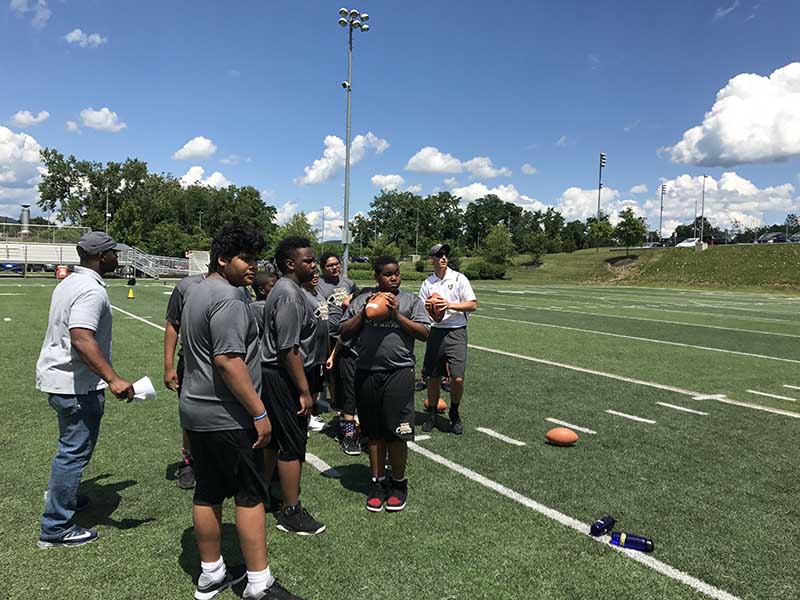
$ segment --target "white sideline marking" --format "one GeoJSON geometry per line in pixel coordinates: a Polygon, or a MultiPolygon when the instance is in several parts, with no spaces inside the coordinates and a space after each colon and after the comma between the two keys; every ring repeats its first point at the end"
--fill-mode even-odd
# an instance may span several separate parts
{"type": "Polygon", "coordinates": [[[605,410],[606,413],[618,416],[632,420],[645,423],[652,424],[656,424],[656,421],[624,413],[609,409],[605,410]]]}
{"type": "Polygon", "coordinates": [[[785,384],[782,386],[789,389],[800,390],[800,386],[796,386],[785,384]]]}
{"type": "Polygon", "coordinates": [[[415,441],[423,441],[431,439],[431,436],[427,435],[415,435],[415,441]]]}
{"type": "Polygon", "coordinates": [[[662,402],[656,402],[658,405],[689,413],[706,416],[708,415],[708,413],[695,410],[684,407],[662,402]]]}
{"type": "Polygon", "coordinates": [[[797,402],[797,399],[784,396],[767,393],[755,390],[748,389],[747,392],[753,394],[771,398],[789,401],[793,402],[797,402]]]}
{"type": "Polygon", "coordinates": [[[3,320],[5,322],[10,322],[12,319],[9,317],[4,317],[3,320]]]}
{"type": "Polygon", "coordinates": [[[694,400],[719,400],[721,401],[726,399],[726,395],[722,394],[702,394],[691,398],[694,400]]]}
{"type": "Polygon", "coordinates": [[[0,293],[0,296],[19,296],[24,295],[23,293],[0,293]]]}
{"type": "Polygon", "coordinates": [[[320,471],[323,476],[333,478],[341,478],[341,474],[324,461],[315,455],[307,452],[306,455],[306,461],[320,471]]]}
{"type": "MultiPolygon", "coordinates": [[[[493,309],[500,311],[504,311],[507,309],[495,306],[495,308],[493,309]]],[[[798,337],[800,337],[799,335],[798,337]]]]}
{"type": "Polygon", "coordinates": [[[590,429],[574,425],[567,422],[552,418],[546,418],[545,420],[552,423],[589,434],[597,434],[597,432],[590,429]]]}
{"type": "Polygon", "coordinates": [[[152,322],[120,308],[114,305],[111,305],[112,308],[132,318],[140,321],[158,329],[165,332],[165,328],[152,322]]]}
{"type": "MultiPolygon", "coordinates": [[[[800,338],[800,334],[796,334],[777,332],[771,332],[706,324],[690,323],[685,322],[641,317],[588,312],[579,309],[582,307],[568,306],[567,308],[555,307],[544,307],[524,305],[513,305],[484,301],[483,304],[491,305],[495,307],[500,306],[530,309],[592,316],[660,323],[723,330],[795,338],[800,338]],[[576,310],[566,310],[568,309],[578,309],[576,310]]],[[[626,307],[638,309],[643,307],[626,307]]]]}
{"type": "Polygon", "coordinates": [[[527,443],[506,436],[495,431],[491,429],[482,427],[477,427],[476,430],[483,433],[500,440],[512,445],[519,446],[525,446],[527,443]]]}
{"type": "Polygon", "coordinates": [[[542,327],[552,328],[612,337],[646,342],[650,343],[668,345],[736,355],[754,358],[758,358],[796,364],[800,364],[800,360],[757,354],[725,349],[701,346],[677,342],[633,336],[592,330],[552,324],[541,323],[532,321],[520,320],[476,314],[475,317],[485,319],[497,320],[542,327]]]}
{"type": "Polygon", "coordinates": [[[589,533],[589,526],[576,519],[540,503],[484,476],[468,468],[453,462],[414,443],[409,441],[409,449],[503,496],[537,512],[602,544],[606,547],[620,552],[627,557],[648,567],[659,573],[688,586],[716,600],[740,600],[736,596],[681,571],[646,554],[610,545],[608,536],[592,537],[589,533]]]}

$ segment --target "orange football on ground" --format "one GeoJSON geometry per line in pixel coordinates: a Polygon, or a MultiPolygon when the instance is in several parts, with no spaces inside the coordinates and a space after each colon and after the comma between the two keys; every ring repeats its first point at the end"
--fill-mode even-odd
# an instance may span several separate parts
{"type": "Polygon", "coordinates": [[[365,313],[367,318],[373,321],[381,321],[385,320],[389,317],[390,311],[388,304],[388,299],[385,293],[377,293],[370,297],[367,302],[365,309],[365,313]]]}
{"type": "Polygon", "coordinates": [[[549,430],[546,434],[547,441],[552,444],[558,446],[570,446],[577,442],[579,438],[578,434],[572,430],[564,427],[557,427],[549,430]]]}
{"type": "Polygon", "coordinates": [[[441,322],[445,315],[446,309],[444,308],[445,300],[437,293],[432,293],[425,302],[425,307],[430,316],[436,322],[441,322]]]}
{"type": "MultiPolygon", "coordinates": [[[[438,399],[437,408],[437,412],[444,412],[448,407],[445,401],[441,398],[438,399]]],[[[427,398],[424,401],[424,407],[427,411],[429,408],[429,404],[427,398]]]]}

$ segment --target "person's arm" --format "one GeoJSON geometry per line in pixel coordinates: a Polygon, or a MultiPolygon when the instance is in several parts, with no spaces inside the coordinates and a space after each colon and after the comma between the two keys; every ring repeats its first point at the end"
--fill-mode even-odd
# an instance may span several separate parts
{"type": "Polygon", "coordinates": [[[446,308],[449,310],[464,312],[474,312],[477,308],[477,300],[472,301],[452,302],[446,302],[446,308]]]}
{"type": "Polygon", "coordinates": [[[364,312],[365,305],[361,310],[355,311],[352,306],[349,307],[340,324],[340,335],[342,339],[346,341],[355,338],[359,333],[363,326],[365,317],[364,312]]]}
{"type": "Polygon", "coordinates": [[[214,356],[214,365],[219,371],[225,384],[242,405],[253,418],[256,431],[258,437],[252,448],[259,448],[265,446],[269,441],[271,433],[271,424],[269,418],[265,416],[266,411],[263,403],[253,385],[249,371],[241,354],[229,353],[214,356]]]}
{"type": "Polygon", "coordinates": [[[423,341],[427,340],[429,331],[425,324],[414,321],[399,312],[399,298],[393,294],[389,295],[388,305],[390,309],[390,317],[397,321],[404,330],[418,340],[423,341]]]}
{"type": "Polygon", "coordinates": [[[309,416],[313,405],[313,399],[311,395],[305,373],[303,359],[298,346],[288,349],[279,351],[279,359],[288,373],[299,394],[301,408],[296,414],[304,416],[309,416]]]}
{"type": "Polygon", "coordinates": [[[341,345],[341,344],[338,340],[334,347],[331,351],[326,361],[325,365],[325,369],[329,371],[332,370],[336,355],[341,345]]]}
{"type": "Polygon", "coordinates": [[[118,375],[103,354],[96,340],[94,331],[89,328],[70,328],[70,339],[72,347],[77,351],[81,359],[89,369],[103,379],[108,385],[110,391],[120,399],[132,399],[134,394],[132,384],[118,375]]]}
{"type": "Polygon", "coordinates": [[[165,324],[164,343],[164,373],[163,378],[165,386],[170,390],[177,391],[178,387],[178,376],[174,364],[174,357],[179,335],[177,327],[168,320],[165,324]]]}

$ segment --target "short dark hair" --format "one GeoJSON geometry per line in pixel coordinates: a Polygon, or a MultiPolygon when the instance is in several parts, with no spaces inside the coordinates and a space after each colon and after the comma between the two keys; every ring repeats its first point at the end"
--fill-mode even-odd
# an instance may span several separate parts
{"type": "Polygon", "coordinates": [[[319,260],[319,265],[324,268],[328,259],[334,257],[341,262],[341,257],[337,253],[328,251],[322,254],[319,260]]]}
{"type": "Polygon", "coordinates": [[[288,260],[294,260],[297,254],[297,250],[311,247],[311,243],[308,238],[296,236],[292,236],[284,238],[280,241],[276,249],[275,256],[275,261],[278,268],[282,273],[287,274],[287,269],[286,264],[288,260]]]}
{"type": "Polygon", "coordinates": [[[219,270],[219,258],[228,260],[243,254],[258,256],[266,246],[266,242],[260,231],[253,226],[229,223],[222,226],[212,241],[211,246],[209,272],[215,272],[219,270]]]}
{"type": "Polygon", "coordinates": [[[374,275],[379,275],[382,271],[385,266],[391,264],[399,264],[398,260],[391,256],[387,255],[383,255],[376,258],[373,264],[374,275]]]}
{"type": "Polygon", "coordinates": [[[263,284],[272,279],[276,279],[279,277],[275,272],[267,270],[269,271],[258,271],[255,275],[254,280],[252,285],[252,289],[257,293],[263,284]]]}

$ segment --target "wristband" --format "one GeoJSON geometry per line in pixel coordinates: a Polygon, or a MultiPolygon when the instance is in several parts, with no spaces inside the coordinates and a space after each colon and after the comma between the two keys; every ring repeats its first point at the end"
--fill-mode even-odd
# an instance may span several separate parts
{"type": "Polygon", "coordinates": [[[254,417],[253,416],[253,421],[258,421],[262,420],[267,417],[267,412],[265,409],[264,412],[258,416],[254,417]]]}

